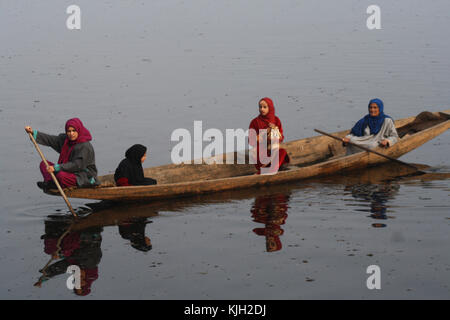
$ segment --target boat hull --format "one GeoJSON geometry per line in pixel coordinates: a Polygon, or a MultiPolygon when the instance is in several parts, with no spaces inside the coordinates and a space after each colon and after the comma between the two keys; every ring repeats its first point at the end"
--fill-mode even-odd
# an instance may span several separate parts
{"type": "MultiPolygon", "coordinates": [[[[66,197],[103,200],[127,201],[165,199],[190,196],[224,191],[262,186],[262,185],[287,183],[320,176],[330,175],[347,170],[357,170],[391,161],[374,153],[362,152],[347,156],[343,155],[342,143],[326,136],[317,136],[310,138],[290,142],[282,145],[287,150],[292,162],[298,166],[286,171],[281,171],[273,175],[253,175],[254,169],[253,165],[200,164],[169,165],[146,169],[145,174],[157,178],[159,183],[166,173],[174,181],[191,176],[194,181],[176,182],[147,186],[81,188],[65,189],[66,197]],[[237,175],[230,177],[220,177],[231,174],[237,175]],[[314,164],[319,159],[325,159],[314,164]],[[229,165],[232,168],[224,168],[229,165]]],[[[395,145],[386,149],[378,148],[374,150],[393,158],[398,158],[441,134],[450,128],[450,109],[438,114],[447,118],[438,123],[413,134],[406,135],[395,145]]],[[[417,117],[412,117],[396,121],[396,128],[404,127],[413,122],[417,117]]],[[[111,182],[112,177],[110,175],[101,177],[104,182],[111,182]]],[[[333,133],[340,137],[345,136],[349,130],[333,133]]],[[[58,194],[53,190],[50,194],[58,194]]]]}

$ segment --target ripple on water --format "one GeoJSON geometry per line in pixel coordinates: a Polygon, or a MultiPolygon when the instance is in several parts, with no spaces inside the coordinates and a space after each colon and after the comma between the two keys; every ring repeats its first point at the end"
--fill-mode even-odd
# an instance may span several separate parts
{"type": "MultiPolygon", "coordinates": [[[[71,216],[71,214],[67,207],[63,207],[59,204],[49,203],[38,203],[36,204],[27,206],[15,207],[10,209],[11,214],[7,215],[9,216],[11,222],[25,222],[40,221],[50,216],[71,216]]],[[[73,207],[76,213],[85,213],[88,209],[84,207],[73,207]]]]}

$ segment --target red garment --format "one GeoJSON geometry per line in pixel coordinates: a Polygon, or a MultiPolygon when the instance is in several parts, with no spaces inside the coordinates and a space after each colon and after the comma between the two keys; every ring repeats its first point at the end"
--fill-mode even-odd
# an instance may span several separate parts
{"type": "Polygon", "coordinates": [[[119,186],[132,186],[129,182],[128,178],[122,177],[123,178],[119,178],[116,182],[116,185],[119,186]]]}
{"type": "MultiPolygon", "coordinates": [[[[63,257],[68,257],[72,255],[74,251],[80,248],[80,234],[76,231],[65,236],[61,242],[60,246],[61,248],[60,252],[63,257]]],[[[59,238],[45,238],[44,243],[44,252],[52,256],[58,250],[57,245],[59,238]]]]}
{"type": "Polygon", "coordinates": [[[98,279],[98,267],[92,268],[91,269],[85,268],[79,265],[78,261],[69,259],[66,260],[73,265],[78,265],[83,273],[84,273],[84,279],[82,279],[81,287],[81,291],[74,289],[75,294],[79,295],[80,296],[86,296],[91,293],[91,287],[93,282],[97,279],[98,279]]]}
{"type": "Polygon", "coordinates": [[[80,248],[80,241],[81,243],[80,237],[80,233],[78,232],[72,232],[65,236],[62,241],[61,248],[61,252],[64,257],[68,257],[72,256],[73,252],[78,249],[80,248]]]}
{"type": "MultiPolygon", "coordinates": [[[[77,178],[75,174],[68,172],[62,171],[62,170],[57,173],[55,173],[55,175],[62,188],[66,188],[74,186],[77,186],[77,178]]],[[[47,170],[46,167],[45,163],[41,160],[40,166],[40,170],[43,176],[45,182],[46,181],[52,181],[52,178],[50,174],[47,170]]],[[[49,166],[53,166],[55,164],[53,162],[49,161],[47,161],[49,165],[49,166]]]]}
{"type": "Polygon", "coordinates": [[[287,217],[288,204],[289,196],[282,194],[278,194],[274,195],[261,196],[256,198],[251,210],[253,221],[264,224],[265,228],[254,228],[253,231],[256,235],[265,236],[266,240],[266,248],[268,252],[274,252],[282,249],[282,245],[280,237],[285,232],[281,227],[281,225],[285,224],[287,217]]]}
{"type": "MultiPolygon", "coordinates": [[[[280,120],[275,114],[275,110],[273,102],[270,98],[265,97],[258,102],[264,101],[268,104],[269,108],[268,114],[264,116],[260,114],[260,115],[252,120],[249,126],[249,129],[254,129],[255,131],[249,130],[249,144],[253,147],[257,146],[257,164],[254,165],[258,171],[258,175],[260,172],[260,168],[264,165],[260,162],[259,153],[259,146],[256,138],[253,134],[259,135],[259,130],[268,129],[270,123],[271,123],[278,127],[281,137],[279,140],[280,144],[284,139],[283,128],[280,120]]],[[[289,158],[285,149],[279,148],[279,162],[277,167],[275,167],[276,171],[277,171],[283,163],[289,163],[289,158]]],[[[270,150],[268,150],[267,155],[270,156],[270,150]]]]}
{"type": "Polygon", "coordinates": [[[256,228],[252,231],[258,235],[264,235],[266,239],[266,249],[269,253],[270,252],[278,251],[282,249],[282,243],[280,239],[280,235],[284,234],[284,230],[279,227],[281,226],[275,225],[270,226],[266,225],[266,228],[256,228]]]}
{"type": "Polygon", "coordinates": [[[92,137],[88,129],[85,128],[83,124],[79,118],[72,118],[67,121],[65,126],[66,133],[69,127],[73,127],[78,134],[76,141],[71,141],[67,138],[66,138],[62,147],[60,155],[58,160],[58,164],[60,164],[68,162],[70,157],[71,152],[76,144],[91,141],[92,137]]]}
{"type": "Polygon", "coordinates": [[[269,105],[269,110],[268,114],[264,116],[260,114],[260,115],[252,120],[250,124],[250,128],[256,130],[256,133],[259,134],[259,130],[266,129],[270,128],[269,127],[269,123],[273,123],[274,124],[278,127],[281,134],[280,142],[284,141],[284,137],[282,125],[280,119],[276,116],[275,115],[275,110],[273,102],[270,98],[265,97],[260,100],[258,104],[258,106],[261,101],[264,101],[269,105]]]}
{"type": "Polygon", "coordinates": [[[264,98],[263,98],[258,102],[264,101],[268,104],[269,108],[269,111],[267,115],[263,116],[261,116],[261,118],[271,123],[274,123],[275,121],[275,110],[273,101],[270,98],[266,97],[264,98]]]}
{"type": "Polygon", "coordinates": [[[260,196],[256,198],[254,204],[251,209],[252,217],[256,223],[257,222],[267,224],[272,224],[283,225],[287,218],[288,205],[289,197],[284,194],[276,194],[274,195],[260,196]]]}
{"type": "Polygon", "coordinates": [[[85,273],[86,278],[85,279],[85,284],[86,285],[82,286],[82,291],[79,295],[77,292],[77,295],[84,296],[88,295],[91,291],[91,287],[93,282],[97,279],[98,279],[98,267],[94,267],[96,268],[88,269],[83,269],[85,273]]]}

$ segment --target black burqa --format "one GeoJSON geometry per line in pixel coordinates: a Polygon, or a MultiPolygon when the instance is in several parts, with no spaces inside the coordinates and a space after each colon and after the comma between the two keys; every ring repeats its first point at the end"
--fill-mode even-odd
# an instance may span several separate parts
{"type": "Polygon", "coordinates": [[[152,246],[151,242],[149,238],[145,236],[145,232],[146,224],[153,222],[151,221],[147,221],[147,218],[134,218],[131,220],[122,222],[120,225],[118,225],[120,236],[121,234],[122,238],[130,240],[132,247],[140,251],[146,252],[151,250],[152,246]]]}
{"type": "Polygon", "coordinates": [[[135,144],[126,151],[125,156],[126,158],[121,161],[115,172],[114,177],[116,182],[122,178],[127,178],[130,185],[153,185],[157,183],[156,179],[148,178],[144,177],[144,174],[141,160],[148,148],[140,144],[135,144]]]}

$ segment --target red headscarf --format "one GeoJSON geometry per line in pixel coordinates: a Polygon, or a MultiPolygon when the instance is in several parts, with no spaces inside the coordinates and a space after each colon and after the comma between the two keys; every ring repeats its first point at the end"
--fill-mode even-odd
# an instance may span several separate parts
{"type": "MultiPolygon", "coordinates": [[[[259,100],[258,106],[261,101],[265,101],[268,104],[269,110],[268,114],[264,116],[259,113],[259,116],[253,119],[250,124],[249,129],[254,129],[256,132],[256,134],[259,134],[259,130],[261,130],[269,128],[269,123],[272,123],[279,127],[280,133],[283,135],[283,131],[280,120],[275,116],[275,110],[273,102],[270,98],[266,97],[259,100]]],[[[256,141],[256,138],[252,136],[252,132],[249,132],[249,143],[252,143],[252,141],[256,141]]],[[[279,140],[282,141],[283,137],[279,140]]]]}
{"type": "Polygon", "coordinates": [[[258,118],[259,118],[268,124],[269,123],[275,123],[276,119],[275,118],[275,110],[273,102],[270,98],[266,97],[264,97],[258,102],[264,101],[266,102],[269,108],[269,110],[268,114],[264,116],[260,114],[258,118]]]}
{"type": "Polygon", "coordinates": [[[270,252],[278,251],[282,249],[282,244],[280,239],[280,235],[283,235],[284,231],[280,226],[276,225],[272,225],[271,227],[266,226],[266,228],[257,228],[253,229],[253,232],[260,236],[264,235],[266,239],[266,249],[269,253],[270,252]]]}
{"type": "MultiPolygon", "coordinates": [[[[84,268],[80,268],[84,271],[85,275],[85,283],[81,288],[81,292],[78,291],[74,289],[75,294],[79,295],[80,296],[86,296],[91,293],[91,287],[93,282],[97,279],[98,279],[98,267],[95,267],[91,269],[84,268]]],[[[75,264],[77,263],[72,263],[75,264]]]]}
{"type": "Polygon", "coordinates": [[[73,127],[78,134],[76,141],[71,141],[66,137],[58,160],[58,164],[60,164],[68,162],[71,152],[73,148],[76,144],[91,141],[92,137],[88,129],[85,128],[83,124],[79,118],[73,118],[66,121],[65,127],[66,133],[69,127],[73,127]]]}

